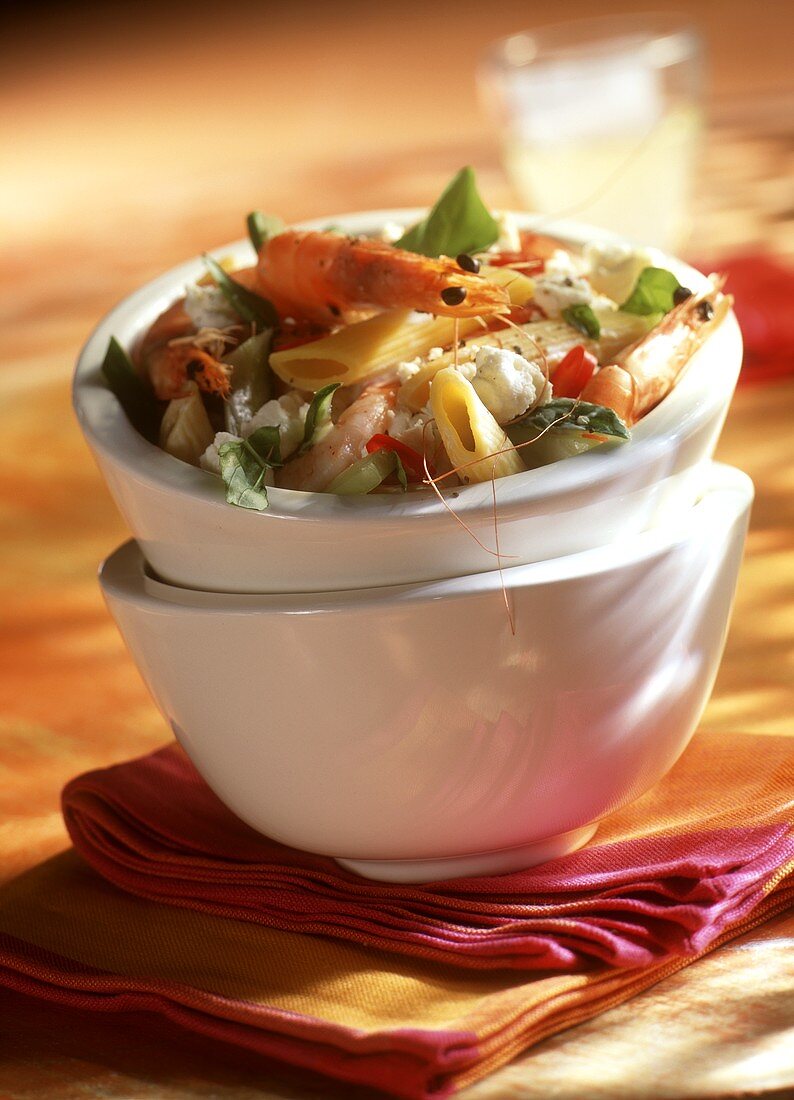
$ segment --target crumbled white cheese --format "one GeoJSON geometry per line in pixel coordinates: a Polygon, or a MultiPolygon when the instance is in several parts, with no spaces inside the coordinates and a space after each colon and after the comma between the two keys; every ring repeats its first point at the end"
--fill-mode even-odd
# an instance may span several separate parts
{"type": "Polygon", "coordinates": [[[552,397],[552,388],[539,367],[515,352],[494,346],[481,346],[477,353],[475,363],[476,370],[472,382],[477,394],[498,422],[503,424],[521,415],[532,405],[547,403],[552,397]]]}
{"type": "Polygon", "coordinates": [[[186,287],[185,310],[196,328],[223,328],[238,323],[240,319],[218,286],[193,284],[186,287]]]}
{"type": "Polygon", "coordinates": [[[433,416],[427,408],[417,413],[405,408],[398,408],[394,414],[388,429],[388,435],[406,444],[421,454],[425,452],[425,443],[430,446],[432,442],[430,431],[426,426],[433,416]]]}
{"type": "Polygon", "coordinates": [[[405,232],[405,227],[395,222],[386,222],[382,227],[380,235],[380,239],[386,243],[393,244],[401,238],[405,232]]]}
{"type": "Polygon", "coordinates": [[[415,359],[399,363],[395,369],[395,373],[398,380],[403,384],[409,381],[412,377],[418,373],[421,368],[422,362],[421,357],[416,357],[415,359]]]}
{"type": "Polygon", "coordinates": [[[219,449],[224,443],[231,442],[241,442],[240,437],[226,432],[218,432],[215,436],[214,440],[200,457],[199,462],[201,468],[217,475],[220,476],[220,466],[218,453],[219,449]]]}
{"type": "Polygon", "coordinates": [[[479,345],[469,345],[460,349],[459,354],[457,368],[460,374],[469,381],[473,380],[477,372],[476,361],[477,355],[481,349],[479,345]]]}
{"type": "Polygon", "coordinates": [[[281,455],[282,459],[289,457],[301,443],[303,438],[305,421],[309,405],[303,401],[300,395],[294,391],[284,395],[277,399],[271,400],[261,407],[243,429],[246,438],[260,427],[277,427],[279,431],[281,455]]]}
{"type": "Polygon", "coordinates": [[[426,359],[430,362],[434,361],[441,357],[444,353],[444,349],[439,346],[431,347],[427,353],[426,359]]]}
{"type": "Polygon", "coordinates": [[[575,305],[592,303],[594,295],[591,285],[584,278],[558,275],[549,275],[545,273],[535,280],[534,300],[549,318],[559,318],[565,309],[575,305]]]}
{"type": "Polygon", "coordinates": [[[625,301],[631,293],[639,275],[644,268],[654,264],[654,258],[647,249],[635,249],[625,244],[592,242],[585,247],[585,256],[590,266],[589,280],[594,290],[608,297],[619,304],[625,301]]]}
{"type": "Polygon", "coordinates": [[[552,277],[557,276],[561,278],[569,277],[574,278],[587,274],[590,266],[584,259],[565,249],[556,249],[544,264],[544,274],[552,277]]]}
{"type": "Polygon", "coordinates": [[[519,226],[514,216],[508,212],[502,212],[492,211],[492,215],[495,219],[499,227],[499,237],[490,250],[498,252],[521,252],[521,242],[519,226]]]}

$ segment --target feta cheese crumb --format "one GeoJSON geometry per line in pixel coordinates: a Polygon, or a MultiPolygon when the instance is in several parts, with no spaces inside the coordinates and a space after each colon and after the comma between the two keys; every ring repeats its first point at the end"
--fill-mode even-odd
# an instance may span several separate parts
{"type": "Polygon", "coordinates": [[[508,212],[502,212],[492,211],[492,215],[495,219],[499,227],[499,237],[489,251],[520,252],[522,248],[519,227],[514,216],[508,212]]]}
{"type": "Polygon", "coordinates": [[[444,353],[444,349],[440,346],[429,348],[426,356],[428,361],[431,362],[436,360],[441,357],[444,353]]]}
{"type": "Polygon", "coordinates": [[[429,443],[433,440],[426,428],[428,421],[432,419],[432,413],[426,408],[415,414],[406,408],[398,408],[394,413],[388,432],[391,437],[397,439],[411,447],[421,454],[424,453],[426,440],[429,443]]]}
{"type": "Polygon", "coordinates": [[[654,258],[647,249],[635,249],[630,246],[618,243],[604,243],[592,242],[585,247],[585,256],[590,265],[589,281],[596,291],[607,296],[617,303],[623,303],[630,295],[643,268],[654,265],[654,258]]]}
{"type": "Polygon", "coordinates": [[[405,228],[401,225],[395,222],[386,222],[382,227],[380,235],[381,240],[392,245],[403,236],[405,232],[405,228]]]}
{"type": "Polygon", "coordinates": [[[550,274],[545,273],[535,280],[534,300],[549,318],[559,318],[565,308],[581,304],[591,304],[594,296],[591,286],[584,278],[565,275],[550,274]]]}
{"type": "Polygon", "coordinates": [[[259,428],[267,426],[279,428],[279,432],[282,460],[288,457],[295,451],[302,441],[306,416],[310,405],[303,401],[300,395],[293,391],[264,404],[244,427],[243,431],[246,438],[259,428]]]}
{"type": "Polygon", "coordinates": [[[416,357],[415,359],[399,363],[396,368],[395,373],[398,380],[403,384],[410,380],[413,376],[417,374],[421,368],[422,361],[420,357],[416,357]]]}
{"type": "Polygon", "coordinates": [[[229,442],[241,442],[240,437],[226,432],[218,432],[215,436],[214,440],[200,457],[199,462],[201,468],[219,476],[221,475],[218,451],[223,444],[229,442]]]}
{"type": "Polygon", "coordinates": [[[196,328],[222,328],[239,323],[240,319],[218,286],[193,284],[186,287],[185,310],[196,328]]]}
{"type": "Polygon", "coordinates": [[[475,361],[475,372],[471,381],[478,395],[497,421],[503,424],[523,414],[531,405],[548,403],[552,395],[552,388],[539,367],[516,352],[493,346],[482,346],[477,353],[475,361]]]}
{"type": "Polygon", "coordinates": [[[587,274],[589,270],[589,264],[582,258],[565,249],[556,249],[544,265],[544,274],[563,278],[567,277],[576,278],[587,274]]]}

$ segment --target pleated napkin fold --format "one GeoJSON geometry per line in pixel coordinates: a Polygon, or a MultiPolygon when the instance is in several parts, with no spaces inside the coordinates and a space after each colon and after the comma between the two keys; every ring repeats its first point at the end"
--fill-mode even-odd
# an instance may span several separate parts
{"type": "Polygon", "coordinates": [[[409,886],[373,882],[346,871],[331,859],[295,850],[263,837],[239,821],[208,788],[176,744],[141,759],[75,778],[63,792],[64,817],[76,849],[103,877],[137,896],[287,931],[330,935],[365,945],[467,967],[580,970],[598,961],[621,967],[642,966],[677,955],[694,955],[708,946],[728,924],[741,919],[763,896],[767,881],[794,853],[785,823],[760,820],[719,828],[669,829],[665,820],[648,819],[637,806],[633,835],[610,843],[607,836],[578,852],[522,872],[409,886]]]}
{"type": "Polygon", "coordinates": [[[371,883],[344,871],[330,860],[293,851],[259,836],[225,811],[174,745],[139,760],[79,777],[64,792],[65,815],[76,849],[35,868],[0,891],[0,984],[66,1004],[101,1010],[148,1009],[194,1030],[345,1081],[373,1086],[409,1100],[442,1096],[480,1077],[536,1042],[632,996],[706,951],[788,907],[794,898],[791,802],[794,762],[787,738],[717,733],[699,735],[672,773],[652,791],[605,822],[587,849],[520,874],[414,886],[371,883]]]}

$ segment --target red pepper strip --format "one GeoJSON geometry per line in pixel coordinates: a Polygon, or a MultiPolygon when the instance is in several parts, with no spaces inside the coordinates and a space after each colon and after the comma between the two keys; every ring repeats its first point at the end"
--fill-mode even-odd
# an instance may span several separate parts
{"type": "Polygon", "coordinates": [[[487,254],[487,263],[492,266],[500,266],[511,264],[523,263],[533,265],[521,269],[524,273],[530,275],[543,270],[546,260],[550,258],[554,252],[564,247],[560,240],[526,230],[522,230],[519,235],[520,239],[520,251],[487,254]]]}
{"type": "Polygon", "coordinates": [[[597,365],[597,359],[587,351],[583,345],[577,345],[569,351],[557,367],[552,376],[553,392],[555,397],[577,398],[595,372],[597,365]]]}
{"type": "MultiPolygon", "coordinates": [[[[389,450],[397,454],[411,480],[424,481],[425,475],[424,458],[420,453],[408,445],[385,434],[376,434],[366,443],[366,449],[369,454],[381,450],[389,450]]],[[[428,466],[431,474],[436,473],[432,465],[429,461],[428,466]]]]}

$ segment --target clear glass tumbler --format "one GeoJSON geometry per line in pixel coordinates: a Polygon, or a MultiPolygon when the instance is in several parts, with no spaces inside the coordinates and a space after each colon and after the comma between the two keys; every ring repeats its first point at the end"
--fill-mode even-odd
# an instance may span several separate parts
{"type": "Polygon", "coordinates": [[[670,15],[627,15],[575,21],[513,35],[494,44],[484,58],[478,75],[481,91],[500,133],[506,170],[525,208],[550,217],[574,218],[607,228],[635,241],[676,251],[686,237],[695,164],[702,130],[702,45],[696,32],[670,15]]]}

